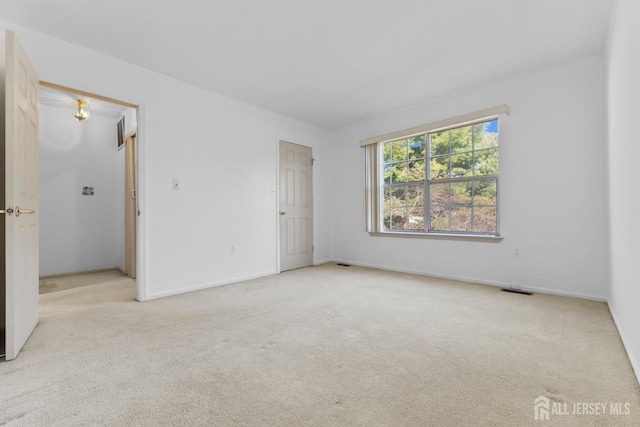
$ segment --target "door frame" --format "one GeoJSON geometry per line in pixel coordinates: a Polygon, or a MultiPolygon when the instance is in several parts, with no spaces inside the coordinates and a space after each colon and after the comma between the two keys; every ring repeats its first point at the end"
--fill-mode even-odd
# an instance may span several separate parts
{"type": "MultiPolygon", "coordinates": [[[[281,236],[280,215],[279,213],[281,209],[280,204],[280,143],[285,142],[291,144],[299,145],[310,149],[313,156],[313,147],[309,145],[306,145],[293,142],[291,138],[284,138],[276,135],[275,140],[276,149],[275,150],[276,170],[275,185],[271,190],[272,196],[276,198],[275,208],[276,236],[276,274],[280,274],[282,272],[281,267],[281,236]]],[[[314,184],[313,163],[315,159],[312,158],[311,169],[311,190],[312,210],[315,210],[314,189],[314,184]]],[[[315,219],[312,219],[312,248],[315,248],[315,219]]],[[[315,252],[312,250],[312,265],[315,265],[315,252]]],[[[311,218],[315,218],[314,214],[311,218]]]]}
{"type": "Polygon", "coordinates": [[[136,173],[136,180],[137,184],[136,191],[137,208],[140,213],[137,217],[136,226],[136,267],[137,301],[145,301],[148,297],[146,275],[147,270],[146,261],[146,209],[147,205],[146,198],[146,164],[146,124],[145,120],[146,114],[146,106],[144,102],[138,105],[89,92],[41,80],[39,82],[41,87],[46,87],[87,97],[135,109],[137,122],[136,135],[137,152],[136,173]]]}
{"type": "Polygon", "coordinates": [[[137,245],[136,227],[137,223],[137,184],[136,180],[137,150],[137,128],[134,128],[124,136],[125,164],[125,248],[125,266],[124,271],[126,275],[135,280],[136,276],[136,253],[135,249],[137,245]],[[133,233],[129,229],[133,228],[133,233]],[[134,250],[131,250],[131,245],[134,250]],[[129,201],[131,198],[133,202],[129,201]]]}
{"type": "Polygon", "coordinates": [[[279,213],[280,209],[280,141],[285,140],[276,135],[275,140],[275,152],[276,170],[274,188],[271,189],[271,194],[275,199],[275,206],[276,240],[276,274],[281,274],[280,255],[281,246],[280,237],[280,217],[279,213]]]}

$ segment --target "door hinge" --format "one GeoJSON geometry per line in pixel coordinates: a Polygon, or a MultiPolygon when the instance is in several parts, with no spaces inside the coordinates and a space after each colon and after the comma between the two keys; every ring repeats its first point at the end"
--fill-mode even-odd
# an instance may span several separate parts
{"type": "Polygon", "coordinates": [[[315,163],[316,158],[315,160],[315,158],[311,158],[311,165],[314,165],[315,163]]]}
{"type": "Polygon", "coordinates": [[[312,244],[312,252],[315,252],[315,248],[312,244]]]}

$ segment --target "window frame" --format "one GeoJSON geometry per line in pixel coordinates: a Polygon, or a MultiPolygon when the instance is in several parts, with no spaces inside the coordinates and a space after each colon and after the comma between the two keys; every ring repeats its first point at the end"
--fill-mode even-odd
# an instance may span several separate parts
{"type": "MultiPolygon", "coordinates": [[[[500,177],[501,173],[489,175],[474,175],[466,177],[452,177],[435,180],[431,179],[431,134],[477,124],[498,120],[498,134],[502,134],[503,121],[500,116],[509,112],[507,105],[497,107],[408,129],[361,141],[360,145],[370,150],[375,149],[375,153],[367,152],[365,158],[365,169],[366,173],[365,188],[365,203],[366,229],[373,236],[384,236],[454,238],[472,240],[501,240],[500,177]],[[424,220],[423,229],[385,229],[384,218],[384,201],[385,189],[393,186],[385,187],[384,178],[384,143],[405,139],[409,139],[424,134],[425,148],[425,175],[423,191],[425,199],[423,204],[424,214],[424,220]],[[495,180],[496,190],[496,232],[485,232],[441,230],[432,230],[431,225],[431,183],[472,182],[482,179],[495,180]],[[376,194],[370,194],[374,190],[376,194]]],[[[499,161],[501,157],[502,138],[499,138],[496,150],[499,161]]],[[[455,155],[463,153],[450,152],[445,155],[450,159],[455,155]]],[[[464,152],[473,153],[486,149],[477,150],[472,145],[472,149],[464,152]]],[[[472,201],[471,207],[473,214],[475,206],[472,201]]],[[[407,163],[411,160],[407,157],[407,163]]],[[[405,214],[407,208],[405,204],[405,214]]]]}

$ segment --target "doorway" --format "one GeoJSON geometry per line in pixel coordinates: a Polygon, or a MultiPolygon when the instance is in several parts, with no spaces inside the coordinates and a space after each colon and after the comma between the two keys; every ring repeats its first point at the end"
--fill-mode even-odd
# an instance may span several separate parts
{"type": "Polygon", "coordinates": [[[135,259],[136,215],[130,212],[136,212],[136,157],[137,123],[136,109],[130,104],[42,81],[40,90],[41,120],[40,144],[41,222],[41,257],[40,268],[41,284],[58,281],[60,275],[95,273],[106,270],[118,270],[132,278],[136,277],[135,259]],[[81,103],[86,112],[87,118],[77,119],[77,103],[81,103]]]}
{"type": "Polygon", "coordinates": [[[313,265],[313,212],[312,169],[313,161],[312,148],[280,140],[279,145],[279,191],[280,195],[279,204],[280,242],[280,271],[284,271],[313,265]]]}
{"type": "MultiPolygon", "coordinates": [[[[0,171],[3,179],[2,206],[0,210],[3,226],[0,235],[2,249],[0,251],[5,272],[0,278],[0,354],[7,361],[16,357],[38,323],[39,317],[39,302],[38,291],[40,231],[40,210],[38,158],[42,150],[39,144],[39,95],[43,87],[70,92],[76,97],[77,110],[67,117],[72,117],[80,121],[88,119],[83,99],[87,97],[134,109],[134,118],[137,106],[112,99],[45,82],[39,80],[24,50],[12,31],[6,30],[0,34],[3,69],[0,76],[5,102],[0,103],[2,146],[0,157],[0,171]]],[[[144,300],[146,293],[141,283],[144,277],[144,263],[137,270],[141,281],[136,281],[138,300],[144,300]]],[[[60,201],[53,210],[68,214],[73,206],[60,201]]],[[[81,189],[83,196],[90,196],[94,193],[90,185],[81,189]]],[[[81,228],[79,232],[92,233],[95,228],[81,228]]],[[[124,196],[121,212],[124,218],[124,196]]],[[[124,169],[122,175],[122,189],[124,185],[124,169]]],[[[144,244],[136,249],[143,252],[144,244]]],[[[82,251],[77,251],[76,256],[83,255],[82,251]]],[[[136,190],[136,201],[140,199],[136,190]]],[[[139,255],[138,260],[145,259],[139,255]]]]}

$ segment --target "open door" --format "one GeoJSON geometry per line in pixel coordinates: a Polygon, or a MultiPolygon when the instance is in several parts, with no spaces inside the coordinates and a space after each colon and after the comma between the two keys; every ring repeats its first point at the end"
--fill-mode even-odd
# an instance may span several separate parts
{"type": "Polygon", "coordinates": [[[280,192],[280,270],[284,271],[313,265],[313,208],[312,185],[312,149],[307,147],[283,141],[279,142],[280,161],[280,180],[279,184],[280,192]]]}
{"type": "Polygon", "coordinates": [[[134,279],[136,278],[136,223],[137,219],[136,186],[136,173],[137,135],[134,133],[126,138],[125,147],[125,243],[125,274],[134,279]]]}
{"type": "Polygon", "coordinates": [[[2,36],[2,63],[4,99],[2,119],[4,129],[2,133],[4,157],[1,174],[4,180],[4,208],[2,213],[5,234],[4,245],[5,252],[3,260],[6,304],[5,321],[5,358],[10,361],[16,357],[38,323],[39,259],[39,195],[38,182],[39,80],[25,53],[13,32],[7,30],[2,36]]]}

